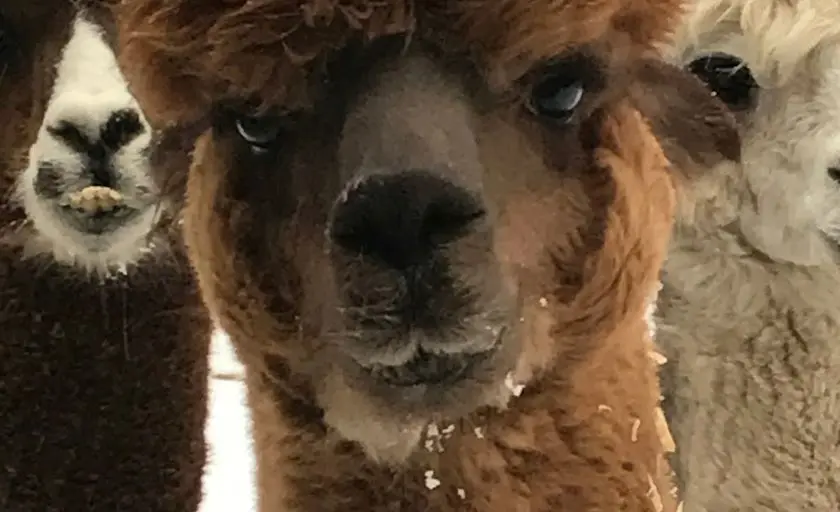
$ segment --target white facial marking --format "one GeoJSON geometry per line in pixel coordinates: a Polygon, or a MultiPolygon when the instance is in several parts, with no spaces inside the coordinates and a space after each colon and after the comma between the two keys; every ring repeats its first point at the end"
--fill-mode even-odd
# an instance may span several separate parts
{"type": "Polygon", "coordinates": [[[74,20],[71,35],[56,66],[55,82],[36,141],[30,149],[28,165],[19,181],[18,194],[39,235],[28,250],[39,252],[50,252],[58,260],[71,262],[94,271],[104,271],[136,261],[147,251],[146,237],[155,222],[156,207],[150,205],[149,193],[154,189],[149,176],[149,164],[145,153],[151,141],[151,131],[135,100],[130,94],[125,80],[118,66],[114,52],[105,40],[99,27],[79,14],[74,20]],[[140,213],[115,230],[99,234],[84,233],[67,223],[57,207],[60,199],[47,199],[36,193],[35,184],[39,167],[46,163],[59,170],[61,192],[65,194],[78,193],[87,186],[94,185],[88,166],[89,157],[53,135],[48,129],[70,124],[91,143],[99,142],[101,129],[117,111],[135,111],[143,128],[142,132],[107,156],[114,171],[115,187],[128,206],[136,207],[140,213]]]}

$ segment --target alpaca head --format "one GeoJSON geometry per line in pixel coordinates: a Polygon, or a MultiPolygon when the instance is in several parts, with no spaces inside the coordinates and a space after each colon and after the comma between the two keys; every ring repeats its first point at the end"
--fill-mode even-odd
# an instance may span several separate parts
{"type": "Polygon", "coordinates": [[[313,405],[312,423],[321,421],[362,445],[372,458],[400,462],[414,450],[424,425],[433,419],[460,418],[484,406],[504,406],[520,383],[586,358],[600,348],[597,342],[635,314],[640,321],[658,270],[670,223],[674,178],[654,134],[668,140],[665,153],[686,167],[737,157],[737,136],[723,106],[687,73],[659,62],[650,47],[665,36],[680,9],[677,1],[600,2],[543,0],[380,2],[130,0],[121,12],[122,65],[146,111],[164,131],[157,153],[159,181],[173,200],[186,194],[185,234],[207,303],[232,337],[255,383],[263,378],[303,401],[288,409],[293,416],[313,405]]]}
{"type": "Polygon", "coordinates": [[[672,49],[675,60],[697,75],[728,105],[738,119],[743,145],[741,163],[725,163],[698,183],[693,193],[690,223],[702,230],[725,228],[741,239],[730,249],[738,252],[757,250],[773,260],[803,265],[835,264],[840,232],[840,22],[840,4],[815,0],[694,0],[672,49]]]}
{"type": "Polygon", "coordinates": [[[80,2],[39,0],[24,8],[0,6],[0,39],[2,46],[2,73],[0,88],[3,98],[2,164],[5,168],[0,193],[7,202],[4,208],[18,211],[11,214],[16,225],[2,235],[6,242],[23,246],[24,252],[49,253],[55,257],[96,271],[132,262],[143,252],[147,236],[155,221],[157,200],[149,173],[147,153],[151,137],[149,127],[118,68],[110,39],[103,28],[114,24],[108,10],[90,1],[80,2]]]}

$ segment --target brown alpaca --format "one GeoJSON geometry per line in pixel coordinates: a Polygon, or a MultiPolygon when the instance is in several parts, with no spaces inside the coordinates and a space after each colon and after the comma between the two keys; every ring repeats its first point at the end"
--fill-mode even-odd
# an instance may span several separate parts
{"type": "Polygon", "coordinates": [[[684,169],[737,156],[738,138],[724,108],[694,78],[662,63],[650,48],[665,37],[680,10],[679,1],[432,0],[428,1],[126,0],[121,20],[121,61],[134,91],[157,126],[167,127],[157,176],[173,200],[186,197],[185,234],[204,297],[244,361],[254,426],[260,511],[672,511],[675,506],[656,422],[659,393],[644,312],[655,287],[671,224],[675,179],[654,133],[667,142],[666,153],[684,169]]]}
{"type": "Polygon", "coordinates": [[[98,26],[114,26],[104,10],[79,11],[79,2],[41,0],[0,5],[0,57],[2,61],[0,125],[0,283],[0,510],[11,512],[112,512],[119,511],[186,512],[198,509],[205,456],[203,432],[206,413],[207,357],[211,325],[201,303],[172,220],[163,220],[152,233],[159,206],[148,171],[149,128],[119,73],[113,53],[98,26]]]}

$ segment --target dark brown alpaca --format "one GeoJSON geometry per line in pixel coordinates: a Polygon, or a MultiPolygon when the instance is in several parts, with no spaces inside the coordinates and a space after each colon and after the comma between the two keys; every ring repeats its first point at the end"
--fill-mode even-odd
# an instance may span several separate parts
{"type": "Polygon", "coordinates": [[[159,205],[148,172],[149,129],[117,69],[113,53],[96,29],[109,21],[104,10],[89,11],[84,19],[74,2],[41,0],[0,4],[0,119],[0,382],[0,510],[7,512],[114,512],[118,511],[187,512],[196,510],[201,497],[201,477],[205,460],[204,429],[210,323],[202,307],[172,221],[164,219],[152,233],[159,205]]]}
{"type": "Polygon", "coordinates": [[[254,425],[262,512],[415,511],[674,511],[656,418],[659,393],[644,312],[655,289],[671,223],[676,178],[654,133],[680,168],[737,157],[738,138],[722,106],[697,81],[663,64],[649,48],[665,37],[679,10],[679,1],[432,0],[428,1],[128,0],[121,21],[123,70],[156,125],[168,127],[158,177],[173,199],[186,198],[185,234],[205,300],[228,332],[244,362],[254,425]],[[193,149],[191,167],[183,158],[193,149]]]}

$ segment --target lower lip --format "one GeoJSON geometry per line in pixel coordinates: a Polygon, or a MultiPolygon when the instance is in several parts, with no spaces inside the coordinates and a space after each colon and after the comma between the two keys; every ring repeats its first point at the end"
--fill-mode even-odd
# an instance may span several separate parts
{"type": "Polygon", "coordinates": [[[460,362],[458,370],[445,374],[442,379],[434,380],[425,380],[421,379],[413,380],[397,380],[386,378],[385,379],[381,372],[398,372],[407,365],[388,367],[383,367],[375,368],[363,367],[364,371],[373,378],[390,386],[399,387],[432,386],[444,386],[454,384],[469,376],[470,372],[493,355],[496,351],[497,347],[491,349],[481,353],[462,355],[467,360],[460,362]]]}
{"type": "Polygon", "coordinates": [[[119,229],[127,220],[135,215],[137,211],[133,209],[126,209],[122,211],[114,212],[108,212],[107,216],[83,220],[76,219],[72,217],[73,214],[65,209],[61,214],[69,224],[79,231],[87,234],[100,235],[108,231],[113,231],[119,229]]]}

